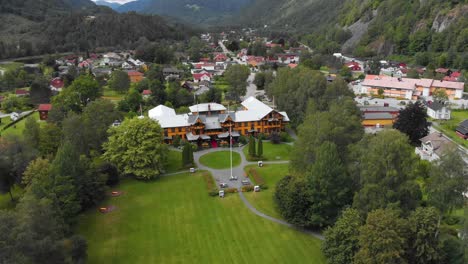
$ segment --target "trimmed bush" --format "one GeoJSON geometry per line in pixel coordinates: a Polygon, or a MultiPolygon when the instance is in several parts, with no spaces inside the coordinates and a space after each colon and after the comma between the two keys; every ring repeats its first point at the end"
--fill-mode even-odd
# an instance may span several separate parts
{"type": "Polygon", "coordinates": [[[225,188],[225,193],[237,193],[238,191],[238,189],[236,188],[227,188],[226,190],[225,188]]]}
{"type": "Polygon", "coordinates": [[[208,193],[211,196],[218,196],[219,194],[219,190],[213,178],[210,173],[204,171],[202,175],[207,187],[208,193]]]}
{"type": "Polygon", "coordinates": [[[242,192],[250,192],[254,191],[254,186],[250,185],[246,185],[248,186],[242,186],[242,192]]]}

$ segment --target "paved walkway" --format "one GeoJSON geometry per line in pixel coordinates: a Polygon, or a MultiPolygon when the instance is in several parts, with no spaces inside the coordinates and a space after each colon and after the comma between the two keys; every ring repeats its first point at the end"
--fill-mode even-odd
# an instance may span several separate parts
{"type": "MultiPolygon", "coordinates": [[[[233,181],[229,181],[231,174],[230,169],[217,170],[203,165],[199,162],[200,157],[206,154],[216,152],[229,150],[230,149],[222,148],[210,149],[199,151],[194,153],[194,159],[197,166],[199,170],[205,170],[210,172],[215,179],[218,185],[222,182],[228,184],[228,188],[237,188],[240,190],[242,186],[241,180],[246,179],[244,176],[244,168],[249,165],[254,165],[258,162],[248,162],[243,152],[243,148],[249,146],[245,145],[247,146],[233,148],[233,152],[235,152],[239,154],[241,158],[241,164],[233,168],[232,172],[233,176],[237,176],[239,180],[233,181]]],[[[261,212],[256,209],[245,197],[243,193],[239,191],[239,195],[241,199],[248,209],[258,216],[276,223],[292,228],[301,232],[315,237],[321,240],[324,240],[324,238],[320,233],[307,230],[297,227],[283,220],[272,217],[261,212]]],[[[288,164],[290,161],[267,161],[263,164],[288,164]]],[[[188,171],[179,172],[165,175],[164,176],[174,175],[182,173],[186,173],[188,171]]]]}

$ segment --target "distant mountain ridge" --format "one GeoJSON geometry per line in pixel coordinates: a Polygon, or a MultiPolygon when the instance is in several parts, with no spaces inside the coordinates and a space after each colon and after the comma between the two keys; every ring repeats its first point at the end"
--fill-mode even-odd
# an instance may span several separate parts
{"type": "Polygon", "coordinates": [[[181,40],[188,38],[194,34],[193,30],[187,26],[176,23],[171,23],[159,16],[151,15],[143,15],[134,13],[124,14],[117,13],[108,7],[98,6],[89,0],[21,0],[0,0],[0,58],[18,57],[49,53],[72,51],[87,51],[102,47],[113,47],[122,49],[131,48],[141,38],[151,41],[176,39],[181,40]]]}
{"type": "Polygon", "coordinates": [[[170,16],[190,23],[209,24],[214,24],[226,21],[229,19],[240,10],[256,0],[137,0],[139,1],[130,2],[121,6],[116,9],[120,12],[136,11],[136,12],[148,14],[156,14],[166,16],[170,16]]]}
{"type": "Polygon", "coordinates": [[[97,5],[106,6],[111,8],[115,10],[121,6],[121,4],[116,2],[109,2],[102,0],[97,0],[99,1],[95,1],[96,6],[97,5]]]}

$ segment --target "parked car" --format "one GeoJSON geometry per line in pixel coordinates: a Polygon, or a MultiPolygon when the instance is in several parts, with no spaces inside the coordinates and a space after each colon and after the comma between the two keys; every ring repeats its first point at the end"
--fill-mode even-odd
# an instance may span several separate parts
{"type": "Polygon", "coordinates": [[[242,185],[250,185],[250,181],[248,180],[243,180],[241,181],[242,185]]]}
{"type": "Polygon", "coordinates": [[[228,186],[228,184],[226,183],[220,183],[220,188],[227,188],[228,186]]]}
{"type": "Polygon", "coordinates": [[[364,105],[369,105],[369,103],[366,99],[366,101],[364,101],[364,105]]]}

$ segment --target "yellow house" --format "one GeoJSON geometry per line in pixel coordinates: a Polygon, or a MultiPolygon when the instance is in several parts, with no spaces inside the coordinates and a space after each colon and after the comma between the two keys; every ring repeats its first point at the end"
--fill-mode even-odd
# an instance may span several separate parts
{"type": "Polygon", "coordinates": [[[215,103],[208,103],[191,106],[189,114],[176,115],[174,109],[161,105],[149,111],[149,117],[159,122],[163,129],[166,142],[171,142],[173,138],[177,136],[188,141],[201,143],[208,142],[226,141],[231,131],[232,138],[236,138],[243,136],[262,134],[268,135],[274,132],[279,132],[284,131],[286,124],[290,122],[286,112],[279,112],[271,108],[253,97],[249,97],[242,103],[243,109],[238,111],[228,111],[223,105],[215,103]]]}

